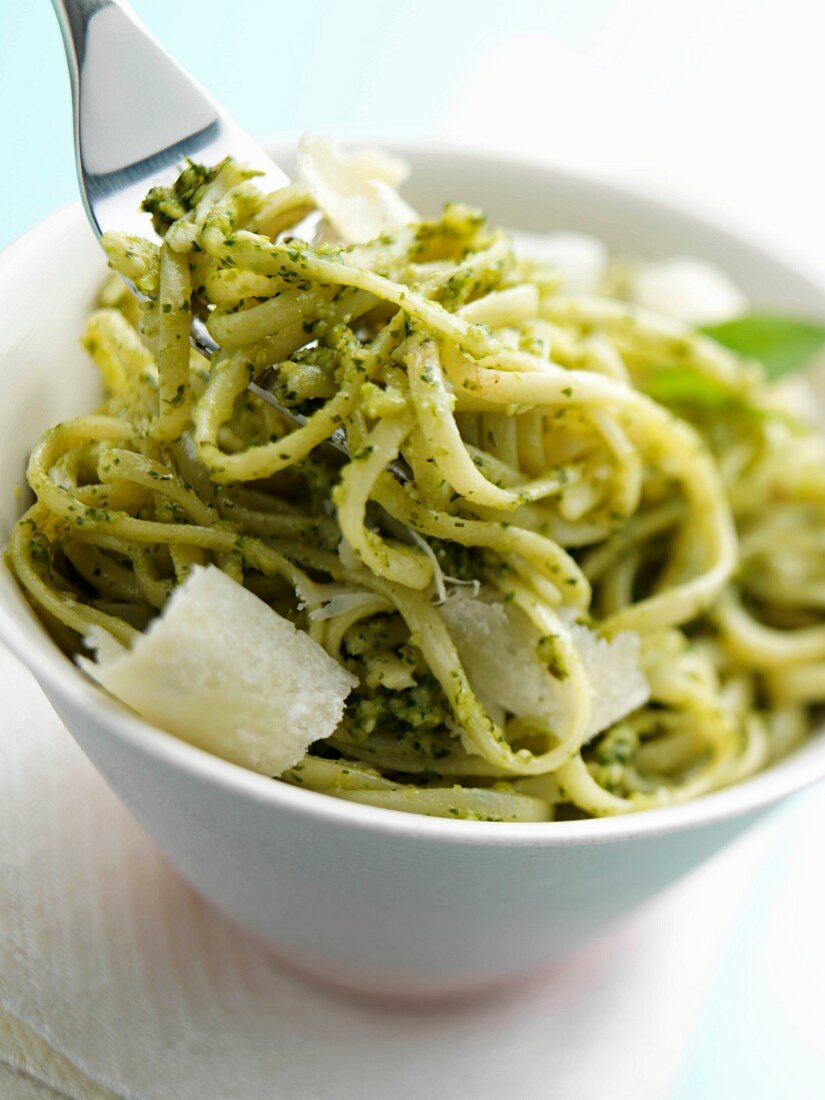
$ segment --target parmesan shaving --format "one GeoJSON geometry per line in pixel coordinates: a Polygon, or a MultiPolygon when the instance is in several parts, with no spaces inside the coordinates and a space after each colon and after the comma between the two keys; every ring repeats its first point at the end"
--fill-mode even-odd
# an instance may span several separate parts
{"type": "Polygon", "coordinates": [[[630,293],[633,300],[638,304],[689,324],[705,324],[725,321],[744,313],[747,308],[747,300],[723,271],[714,265],[691,257],[676,257],[664,261],[641,263],[631,276],[630,293]]]}
{"type": "Polygon", "coordinates": [[[543,234],[515,230],[512,235],[518,254],[548,265],[554,269],[560,278],[560,289],[569,294],[590,294],[598,292],[605,277],[608,264],[608,252],[603,242],[589,235],[566,232],[555,232],[543,234]]]}
{"type": "Polygon", "coordinates": [[[593,737],[649,701],[650,689],[640,664],[640,636],[632,631],[620,632],[609,641],[580,623],[570,627],[571,636],[593,690],[591,717],[587,735],[593,737]]]}
{"type": "Polygon", "coordinates": [[[410,170],[404,162],[379,151],[366,149],[345,153],[329,137],[304,135],[301,139],[296,160],[296,176],[311,195],[337,236],[345,243],[357,243],[371,240],[390,230],[417,220],[416,212],[400,197],[396,190],[408,176],[410,170]]]}
{"type": "Polygon", "coordinates": [[[194,567],[183,586],[176,589],[162,613],[128,651],[100,628],[90,628],[86,642],[97,651],[97,662],[81,657],[77,662],[104,688],[154,724],[200,748],[264,775],[277,776],[300,761],[311,742],[328,737],[342,718],[345,698],[358,681],[306,634],[216,567],[194,567]]]}
{"type": "MultiPolygon", "coordinates": [[[[484,705],[557,728],[576,703],[567,680],[552,675],[538,656],[540,632],[519,608],[499,602],[487,602],[455,593],[447,599],[442,611],[472,687],[484,705]]],[[[633,632],[622,632],[608,642],[583,625],[574,624],[566,628],[581,660],[592,692],[591,715],[586,737],[591,738],[645,703],[649,696],[649,688],[639,663],[639,637],[633,632]]]]}

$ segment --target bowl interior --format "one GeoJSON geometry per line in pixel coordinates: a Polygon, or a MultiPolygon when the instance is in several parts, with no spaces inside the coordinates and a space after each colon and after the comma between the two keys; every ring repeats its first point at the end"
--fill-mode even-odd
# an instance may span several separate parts
{"type": "MultiPolygon", "coordinates": [[[[413,164],[413,173],[404,193],[423,214],[436,212],[446,199],[457,198],[483,207],[496,223],[527,230],[569,229],[597,234],[614,250],[650,256],[689,254],[718,263],[732,275],[752,302],[804,314],[825,316],[825,292],[770,255],[712,225],[649,198],[534,165],[495,160],[489,157],[412,147],[396,150],[413,164]]],[[[53,215],[0,254],[0,458],[0,542],[5,543],[28,498],[24,475],[28,453],[40,433],[49,425],[93,409],[100,393],[96,372],[78,341],[107,265],[78,203],[53,215]]],[[[737,812],[766,803],[825,776],[825,730],[792,757],[752,780],[687,806],[618,819],[547,826],[493,826],[498,830],[538,831],[546,837],[591,830],[616,833],[644,829],[642,819],[669,815],[673,825],[737,812]]],[[[5,568],[0,571],[0,637],[19,653],[41,679],[81,680],[37,622],[5,568]]],[[[417,818],[409,826],[418,829],[459,828],[467,823],[417,818]]],[[[368,819],[412,816],[352,805],[351,814],[368,819]]],[[[176,743],[175,760],[201,758],[199,750],[176,743]]],[[[155,751],[172,739],[143,725],[155,751]]],[[[210,773],[228,777],[239,769],[215,760],[210,773]]],[[[101,706],[97,693],[89,689],[88,706],[101,706]]],[[[276,799],[284,785],[265,782],[276,799]]],[[[289,167],[289,155],[277,150],[279,162],[289,167]]],[[[311,795],[290,789],[289,798],[311,795]]],[[[470,823],[479,836],[488,831],[470,823]]]]}

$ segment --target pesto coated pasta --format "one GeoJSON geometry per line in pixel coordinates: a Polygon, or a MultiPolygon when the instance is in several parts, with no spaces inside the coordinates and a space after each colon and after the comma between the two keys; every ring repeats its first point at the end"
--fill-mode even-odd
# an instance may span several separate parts
{"type": "Polygon", "coordinates": [[[313,195],[297,184],[264,196],[241,167],[227,161],[211,169],[189,164],[172,189],[156,189],[146,200],[161,242],[108,233],[104,239],[111,266],[138,288],[140,303],[117,278],[106,284],[82,340],[101,373],[106,395],[98,411],[49,429],[32,451],[27,478],[36,499],[15,528],[8,554],[13,571],[59,644],[75,655],[93,626],[129,646],[197,565],[215,565],[305,632],[357,680],[337,729],[280,778],[356,802],[440,816],[503,821],[543,821],[621,813],[690,799],[755,773],[802,741],[825,694],[825,446],[815,429],[789,416],[761,369],[705,335],[624,301],[618,277],[597,296],[566,293],[554,268],[525,256],[477,210],[452,202],[435,218],[395,226],[364,242],[309,244],[288,234],[316,208],[313,195]],[[204,324],[218,349],[209,360],[189,343],[193,317],[204,324]],[[299,419],[287,418],[247,387],[256,380],[299,419]]]}

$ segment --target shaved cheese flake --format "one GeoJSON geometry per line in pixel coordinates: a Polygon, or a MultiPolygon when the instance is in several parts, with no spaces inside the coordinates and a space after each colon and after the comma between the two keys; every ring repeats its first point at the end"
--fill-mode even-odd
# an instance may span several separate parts
{"type": "Polygon", "coordinates": [[[598,291],[605,276],[608,263],[608,252],[604,242],[588,235],[569,232],[554,232],[543,234],[515,230],[512,234],[517,254],[521,257],[532,259],[552,267],[558,274],[561,280],[560,289],[569,294],[590,294],[598,291]]]}
{"type": "Polygon", "coordinates": [[[511,609],[500,601],[492,602],[467,597],[464,593],[455,592],[448,597],[441,611],[474,691],[488,710],[490,703],[511,713],[535,718],[557,709],[557,694],[552,679],[537,657],[538,632],[521,612],[522,623],[509,613],[511,609]]]}
{"type": "Polygon", "coordinates": [[[585,626],[574,623],[570,629],[573,642],[593,691],[589,737],[599,733],[647,702],[650,694],[649,686],[640,665],[640,638],[637,633],[629,631],[622,632],[607,640],[585,626]]]}
{"type": "Polygon", "coordinates": [[[401,197],[396,190],[410,173],[406,163],[376,150],[361,150],[345,153],[329,137],[304,134],[300,141],[296,162],[297,177],[310,194],[337,235],[346,243],[359,243],[371,240],[387,231],[418,220],[416,213],[401,197]]]}
{"type": "Polygon", "coordinates": [[[163,612],[128,651],[99,628],[90,630],[86,641],[97,650],[97,663],[82,657],[77,662],[104,688],[154,724],[196,746],[239,765],[273,777],[299,762],[312,742],[330,736],[342,717],[345,699],[357,681],[304,632],[214,566],[193,568],[185,583],[174,592],[163,612]]]}
{"type": "Polygon", "coordinates": [[[690,325],[714,323],[728,320],[745,312],[747,308],[746,298],[722,270],[713,264],[690,257],[675,257],[664,261],[643,263],[631,274],[630,297],[638,304],[690,325]]]}
{"type": "MultiPolygon", "coordinates": [[[[473,689],[490,713],[505,711],[521,717],[542,721],[552,728],[560,723],[575,704],[569,682],[552,676],[538,655],[540,632],[520,608],[499,602],[487,602],[456,593],[448,598],[442,612],[473,689]]],[[[639,664],[639,637],[633,632],[622,632],[609,641],[583,626],[575,623],[569,627],[571,640],[579,655],[592,691],[591,717],[587,733],[588,738],[593,737],[645,703],[649,696],[649,687],[639,664]]]]}

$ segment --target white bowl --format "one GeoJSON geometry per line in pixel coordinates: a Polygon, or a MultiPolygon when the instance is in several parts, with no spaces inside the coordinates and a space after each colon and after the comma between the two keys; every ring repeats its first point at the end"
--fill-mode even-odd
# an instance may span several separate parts
{"type": "MultiPolygon", "coordinates": [[[[825,734],[815,738],[792,757],[751,780],[688,804],[619,818],[548,824],[492,824],[428,818],[349,803],[266,779],[218,759],[148,725],[95,688],[60,652],[33,615],[6,569],[0,575],[0,637],[24,661],[81,747],[168,858],[201,893],[231,917],[268,940],[281,956],[321,977],[364,990],[412,993],[454,992],[493,983],[537,967],[585,942],[596,930],[665,887],[738,835],[777,802],[825,776],[825,734]]],[[[399,149],[415,166],[408,196],[424,211],[435,211],[444,199],[459,197],[484,207],[501,224],[532,230],[560,227],[595,232],[613,248],[657,256],[686,253],[717,262],[733,276],[753,302],[825,316],[825,293],[766,253],[712,225],[648,198],[543,167],[429,149],[399,149]]],[[[93,407],[99,387],[77,338],[106,265],[78,203],[37,226],[0,255],[0,471],[0,539],[4,544],[24,499],[13,492],[23,482],[27,453],[44,427],[93,407]]]]}

